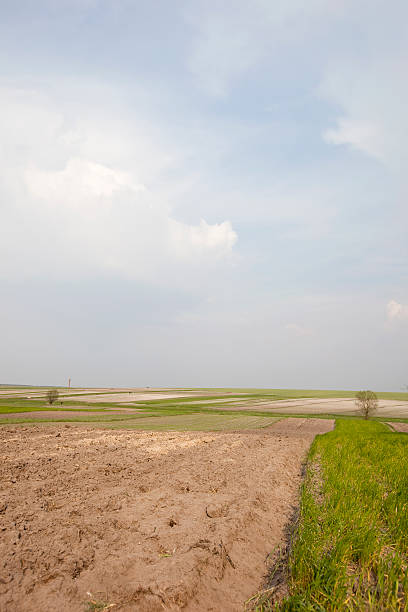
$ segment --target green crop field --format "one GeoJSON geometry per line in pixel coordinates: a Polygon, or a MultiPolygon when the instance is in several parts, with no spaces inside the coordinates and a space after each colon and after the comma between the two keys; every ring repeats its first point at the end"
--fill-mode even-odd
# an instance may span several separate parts
{"type": "Polygon", "coordinates": [[[150,431],[213,431],[254,429],[267,427],[278,421],[280,417],[232,414],[214,414],[198,413],[192,414],[188,413],[180,415],[124,415],[118,415],[78,416],[61,419],[51,418],[15,418],[1,419],[0,424],[4,425],[27,424],[46,424],[59,423],[84,424],[113,429],[126,429],[150,431]]]}
{"type": "MultiPolygon", "coordinates": [[[[157,398],[157,391],[143,390],[138,400],[138,391],[129,392],[107,389],[103,391],[81,390],[82,398],[78,400],[74,395],[65,396],[61,394],[56,402],[50,406],[46,401],[44,388],[35,388],[45,395],[33,397],[8,396],[0,398],[0,424],[54,421],[58,419],[56,414],[47,416],[47,412],[59,412],[58,420],[81,422],[94,422],[98,419],[89,413],[99,414],[101,423],[114,422],[119,415],[118,411],[127,412],[127,418],[131,420],[145,416],[185,416],[201,413],[235,416],[269,417],[298,416],[320,418],[332,418],[338,416],[353,418],[359,417],[353,402],[347,400],[354,397],[354,391],[276,389],[211,389],[181,390],[169,389],[169,393],[195,392],[193,396],[157,398]],[[45,412],[44,416],[32,415],[23,418],[17,413],[30,413],[33,412],[45,412]],[[293,404],[274,404],[279,401],[295,400],[293,404]],[[130,393],[132,400],[126,399],[130,393]]],[[[408,393],[385,393],[377,393],[380,400],[390,400],[396,404],[380,406],[375,417],[381,420],[391,420],[395,418],[401,421],[408,419],[408,393]]],[[[121,415],[119,420],[125,420],[125,416],[121,415]]]]}
{"type": "Polygon", "coordinates": [[[273,604],[264,593],[259,596],[257,610],[263,612],[270,610],[293,611],[297,610],[320,611],[352,610],[391,611],[408,609],[408,435],[392,432],[386,425],[373,421],[338,419],[335,430],[323,436],[318,436],[311,447],[306,477],[303,485],[298,529],[294,536],[294,544],[289,560],[288,586],[290,595],[279,604],[273,604]]]}
{"type": "Polygon", "coordinates": [[[224,415],[199,413],[195,414],[172,416],[166,416],[146,418],[140,418],[129,421],[123,421],[119,424],[114,424],[113,427],[116,427],[142,430],[163,431],[210,431],[233,430],[254,429],[267,427],[276,422],[280,418],[246,415],[236,415],[232,414],[224,415]]]}
{"type": "MultiPolygon", "coordinates": [[[[64,412],[70,409],[66,407],[56,406],[46,406],[42,405],[38,406],[18,405],[0,405],[0,414],[5,414],[38,412],[45,412],[53,411],[64,412]]],[[[105,408],[91,406],[86,408],[86,412],[104,412],[105,408]]]]}

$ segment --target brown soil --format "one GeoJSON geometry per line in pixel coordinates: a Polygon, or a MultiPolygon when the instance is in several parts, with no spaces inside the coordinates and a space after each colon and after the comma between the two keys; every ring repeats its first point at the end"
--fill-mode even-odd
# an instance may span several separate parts
{"type": "Polygon", "coordinates": [[[398,432],[408,433],[408,423],[392,422],[388,423],[388,425],[393,429],[398,432]]]}
{"type": "Polygon", "coordinates": [[[115,603],[113,610],[151,612],[166,610],[209,611],[238,611],[259,586],[266,570],[265,557],[283,541],[285,526],[298,499],[302,462],[314,435],[332,429],[333,421],[313,419],[287,419],[266,430],[248,432],[192,433],[159,433],[100,430],[66,425],[1,427],[0,498],[0,608],[1,612],[84,611],[87,602],[115,603]]]}

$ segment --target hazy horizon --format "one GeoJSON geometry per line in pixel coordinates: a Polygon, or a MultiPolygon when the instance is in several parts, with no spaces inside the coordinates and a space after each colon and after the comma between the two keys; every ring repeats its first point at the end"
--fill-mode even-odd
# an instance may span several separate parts
{"type": "MultiPolygon", "coordinates": [[[[234,386],[205,386],[195,387],[183,385],[148,385],[144,386],[132,385],[115,386],[111,385],[76,385],[72,384],[69,388],[67,384],[28,384],[15,383],[0,383],[0,387],[37,388],[52,388],[76,390],[89,389],[101,389],[105,390],[114,389],[146,389],[153,390],[157,389],[176,390],[201,390],[252,391],[286,391],[290,390],[299,391],[328,391],[351,392],[356,392],[360,390],[359,388],[351,389],[327,387],[304,387],[300,388],[296,387],[256,387],[234,386]]],[[[408,394],[407,385],[398,389],[382,389],[372,388],[376,393],[397,393],[399,392],[408,394]]]]}
{"type": "Polygon", "coordinates": [[[0,10],[0,383],[57,385],[96,386],[159,386],[277,388],[401,391],[408,382],[408,274],[407,133],[408,3],[398,0],[391,6],[384,1],[277,1],[180,2],[116,0],[11,1],[3,0],[0,10]]]}

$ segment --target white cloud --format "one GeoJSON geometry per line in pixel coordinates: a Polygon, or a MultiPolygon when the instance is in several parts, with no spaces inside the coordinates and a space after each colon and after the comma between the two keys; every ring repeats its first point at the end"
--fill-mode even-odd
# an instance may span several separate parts
{"type": "Polygon", "coordinates": [[[406,114],[408,102],[408,84],[402,76],[407,71],[408,63],[400,49],[383,50],[379,49],[359,61],[341,63],[332,65],[328,74],[319,88],[320,94],[341,109],[335,126],[325,131],[323,135],[326,141],[339,145],[348,145],[382,161],[386,165],[394,170],[403,170],[403,161],[408,153],[408,124],[406,114]]]}
{"type": "Polygon", "coordinates": [[[295,323],[289,323],[285,325],[285,329],[292,334],[299,337],[303,337],[312,335],[313,333],[311,329],[305,327],[295,323]]]}
{"type": "Polygon", "coordinates": [[[394,300],[390,300],[387,305],[387,317],[389,321],[398,320],[408,319],[408,305],[404,305],[394,300]]]}
{"type": "MultiPolygon", "coordinates": [[[[406,39],[397,36],[406,27],[398,0],[391,11],[385,1],[269,0],[194,0],[155,18],[153,7],[140,16],[138,32],[126,27],[132,2],[113,16],[109,1],[95,18],[66,23],[58,10],[36,12],[34,30],[29,27],[33,15],[22,16],[30,31],[30,54],[11,45],[8,86],[0,90],[0,275],[3,291],[0,305],[5,347],[1,369],[9,379],[44,376],[49,367],[64,376],[75,366],[85,384],[103,384],[103,378],[126,384],[180,384],[212,384],[362,387],[361,379],[397,389],[404,374],[407,326],[405,299],[390,302],[388,332],[378,322],[378,311],[384,308],[385,285],[403,296],[406,259],[405,225],[395,213],[398,187],[404,185],[408,138],[407,123],[406,39]],[[237,225],[242,226],[244,261],[236,255],[237,225]],[[61,44],[57,58],[49,54],[54,42],[46,34],[57,31],[61,44]],[[164,34],[161,53],[150,53],[152,36],[164,34]],[[316,141],[322,131],[330,143],[344,149],[332,152],[316,141]],[[321,79],[323,103],[312,94],[321,79]],[[189,11],[189,25],[180,22],[179,10],[189,11]],[[72,49],[72,23],[80,38],[72,49]],[[347,157],[348,146],[365,154],[347,157]],[[119,29],[124,34],[120,45],[114,45],[119,29]]],[[[16,13],[15,26],[5,28],[9,43],[22,15],[16,13]]]]}
{"type": "Polygon", "coordinates": [[[131,177],[128,173],[112,169],[100,164],[78,158],[69,159],[65,168],[55,172],[43,171],[35,167],[28,167],[25,176],[27,185],[30,192],[33,196],[49,201],[55,205],[63,203],[69,205],[80,205],[85,201],[94,201],[95,199],[110,198],[117,192],[127,189],[135,193],[146,190],[144,185],[134,183],[131,177]]]}
{"type": "Polygon", "coordinates": [[[20,90],[3,90],[0,110],[8,118],[0,130],[0,138],[4,146],[0,169],[1,184],[2,222],[0,228],[0,275],[6,278],[18,275],[41,277],[56,275],[73,276],[110,272],[121,276],[170,284],[176,278],[187,284],[189,278],[228,261],[238,237],[228,220],[208,224],[204,219],[185,223],[177,219],[168,202],[168,194],[172,195],[183,189],[177,178],[180,165],[180,151],[169,143],[160,142],[155,125],[150,128],[146,116],[140,129],[129,117],[119,118],[99,109],[88,122],[88,109],[69,105],[68,109],[57,107],[49,94],[31,91],[25,97],[20,90]]]}
{"type": "Polygon", "coordinates": [[[383,139],[380,127],[374,123],[341,117],[337,121],[337,128],[329,129],[324,132],[324,139],[328,142],[337,145],[349,145],[354,148],[379,159],[384,161],[384,146],[383,139]]]}
{"type": "Polygon", "coordinates": [[[238,238],[229,221],[225,221],[221,223],[210,225],[205,220],[201,219],[199,226],[192,226],[172,220],[170,222],[171,239],[175,249],[180,256],[189,257],[192,250],[204,253],[209,250],[220,255],[228,254],[232,249],[238,238]]]}

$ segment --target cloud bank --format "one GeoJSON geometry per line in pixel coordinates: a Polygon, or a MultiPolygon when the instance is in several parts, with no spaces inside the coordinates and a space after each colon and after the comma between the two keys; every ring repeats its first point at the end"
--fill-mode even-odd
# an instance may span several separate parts
{"type": "Polygon", "coordinates": [[[269,386],[399,389],[406,377],[408,254],[407,112],[407,3],[397,0],[391,8],[383,1],[253,1],[159,3],[134,3],[120,0],[60,2],[4,2],[0,24],[0,329],[3,348],[0,361],[3,382],[62,383],[68,371],[78,384],[136,384],[269,386]]]}
{"type": "MultiPolygon", "coordinates": [[[[155,142],[145,125],[137,143],[124,142],[121,150],[115,150],[117,134],[115,122],[109,127],[109,115],[101,118],[88,128],[82,122],[89,109],[70,109],[70,114],[55,106],[51,97],[41,92],[3,89],[0,111],[7,119],[0,134],[4,153],[1,166],[3,213],[0,272],[5,279],[21,274],[25,277],[63,274],[77,278],[84,275],[103,273],[117,274],[127,278],[161,281],[173,273],[176,280],[181,274],[196,274],[230,259],[238,237],[229,220],[211,223],[203,219],[193,224],[176,219],[163,194],[163,173],[176,165],[162,143],[155,142]],[[18,257],[9,259],[16,240],[19,244],[18,257]],[[143,150],[145,158],[139,166],[138,159],[143,150]]],[[[178,185],[168,180],[167,190],[176,189],[178,185]]]]}

